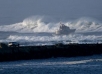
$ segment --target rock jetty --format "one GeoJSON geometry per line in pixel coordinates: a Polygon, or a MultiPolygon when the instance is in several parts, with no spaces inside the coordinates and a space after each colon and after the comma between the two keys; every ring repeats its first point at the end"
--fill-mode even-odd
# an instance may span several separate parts
{"type": "Polygon", "coordinates": [[[53,45],[37,46],[25,46],[13,47],[9,47],[2,43],[1,45],[0,43],[0,61],[6,61],[21,60],[36,59],[45,59],[50,58],[54,57],[52,58],[63,57],[69,57],[84,56],[88,56],[98,54],[102,54],[102,44],[64,44],[66,45],[60,44],[53,45]]]}

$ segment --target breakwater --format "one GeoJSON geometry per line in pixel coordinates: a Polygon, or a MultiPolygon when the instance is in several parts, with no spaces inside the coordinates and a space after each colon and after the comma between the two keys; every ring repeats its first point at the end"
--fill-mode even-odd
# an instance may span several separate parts
{"type": "Polygon", "coordinates": [[[4,47],[0,48],[0,61],[5,61],[20,60],[35,59],[43,59],[50,58],[65,57],[70,57],[83,56],[87,56],[97,54],[102,54],[102,44],[65,44],[67,45],[59,44],[55,44],[57,45],[53,45],[37,46],[28,46],[12,47],[4,47]]]}

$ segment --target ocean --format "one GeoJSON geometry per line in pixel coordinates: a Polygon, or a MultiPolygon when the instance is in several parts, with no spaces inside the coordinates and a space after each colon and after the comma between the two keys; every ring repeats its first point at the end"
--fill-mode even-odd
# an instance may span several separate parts
{"type": "Polygon", "coordinates": [[[102,72],[102,55],[93,55],[95,56],[80,57],[64,58],[60,58],[62,57],[58,58],[43,59],[33,60],[27,60],[17,61],[5,62],[1,62],[0,65],[0,74],[98,74],[96,73],[101,74],[102,72]]]}
{"type": "MultiPolygon", "coordinates": [[[[21,43],[19,44],[23,46],[34,45],[51,45],[60,42],[65,44],[70,43],[102,43],[102,1],[100,0],[96,1],[96,0],[70,0],[0,0],[0,42],[8,43],[9,42],[16,42],[21,43]],[[71,29],[75,29],[75,32],[71,34],[57,35],[56,36],[55,31],[59,28],[60,24],[61,23],[62,23],[66,26],[67,26],[71,29]]],[[[102,73],[101,66],[102,68],[101,61],[102,63],[101,55],[97,55],[99,56],[86,57],[60,58],[55,58],[39,60],[26,60],[22,61],[6,62],[0,62],[0,74],[21,74],[19,73],[26,74],[69,74],[67,73],[73,74],[77,73],[78,74],[94,74],[98,73],[100,74],[102,73]]]]}

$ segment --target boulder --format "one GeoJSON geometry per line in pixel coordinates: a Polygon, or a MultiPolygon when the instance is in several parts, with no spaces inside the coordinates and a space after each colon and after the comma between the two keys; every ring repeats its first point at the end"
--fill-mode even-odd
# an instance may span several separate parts
{"type": "Polygon", "coordinates": [[[8,48],[7,44],[3,43],[0,43],[0,48],[8,48]]]}

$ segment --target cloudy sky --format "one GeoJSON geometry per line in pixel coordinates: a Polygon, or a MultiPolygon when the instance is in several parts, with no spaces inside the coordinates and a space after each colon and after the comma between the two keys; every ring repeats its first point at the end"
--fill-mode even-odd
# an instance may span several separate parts
{"type": "Polygon", "coordinates": [[[14,21],[13,19],[20,21],[21,20],[30,16],[38,15],[42,15],[56,17],[54,16],[58,17],[73,18],[88,17],[93,17],[99,19],[101,19],[102,17],[102,0],[0,0],[0,18],[4,18],[4,16],[7,20],[7,18],[11,19],[10,18],[14,21]]]}

